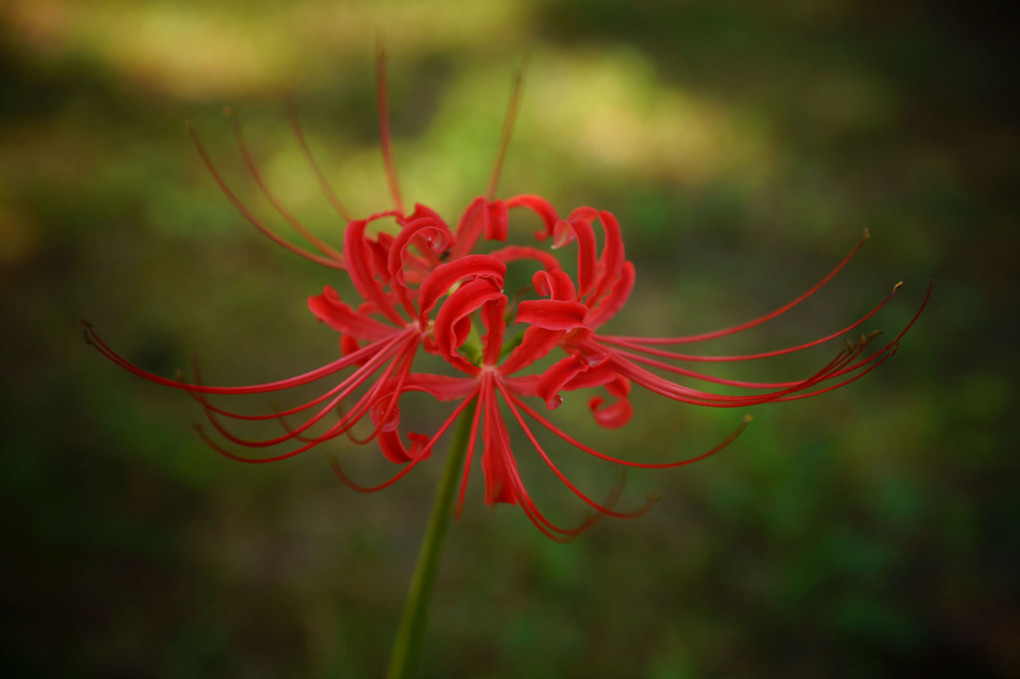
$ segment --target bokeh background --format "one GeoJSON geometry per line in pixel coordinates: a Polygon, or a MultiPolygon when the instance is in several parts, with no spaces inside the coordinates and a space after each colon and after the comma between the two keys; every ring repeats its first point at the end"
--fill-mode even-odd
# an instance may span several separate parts
{"type": "MultiPolygon", "coordinates": [[[[318,191],[288,128],[283,92],[292,87],[312,146],[339,193],[358,215],[390,205],[376,141],[373,38],[381,30],[390,49],[395,150],[405,193],[453,218],[487,182],[513,71],[528,56],[524,102],[499,193],[541,192],[563,211],[587,203],[618,215],[640,279],[632,302],[613,325],[619,333],[698,333],[748,320],[794,297],[828,271],[869,227],[873,237],[849,269],[810,303],[757,330],[705,348],[706,352],[765,350],[824,335],[866,311],[899,279],[908,285],[870,326],[896,332],[918,306],[929,278],[937,281],[930,306],[893,360],[857,384],[813,400],[757,408],[751,429],[724,453],[690,468],[630,475],[623,503],[632,506],[654,489],[662,501],[641,520],[607,521],[570,546],[543,539],[517,508],[484,506],[477,475],[462,519],[451,532],[435,595],[423,677],[739,677],[1020,676],[1016,413],[1017,71],[1009,57],[1016,36],[1005,17],[944,2],[515,0],[429,2],[9,0],[0,4],[0,360],[2,385],[0,674],[10,677],[369,677],[382,675],[439,470],[438,460],[383,494],[353,494],[331,475],[323,449],[271,466],[227,461],[204,446],[189,426],[202,415],[188,396],[138,380],[102,359],[82,341],[78,320],[87,319],[128,358],[167,376],[198,355],[207,380],[229,384],[281,379],[334,358],[337,336],[310,316],[304,299],[340,277],[282,251],[251,229],[217,191],[184,132],[191,119],[230,184],[268,223],[279,224],[240,162],[222,106],[235,107],[271,186],[311,229],[339,245],[343,227],[318,191]]],[[[639,394],[634,422],[619,432],[598,431],[576,398],[554,414],[564,428],[612,453],[663,462],[698,452],[729,433],[742,413],[698,409],[639,394]]],[[[579,502],[546,478],[527,445],[517,445],[540,505],[564,522],[584,516],[579,502]]],[[[807,355],[719,374],[795,378],[827,360],[839,343],[807,355]]],[[[612,486],[616,471],[560,446],[553,453],[595,494],[612,486]]],[[[338,443],[331,449],[367,481],[391,471],[375,448],[338,443]]],[[[427,425],[448,411],[423,409],[407,416],[427,425]]]]}

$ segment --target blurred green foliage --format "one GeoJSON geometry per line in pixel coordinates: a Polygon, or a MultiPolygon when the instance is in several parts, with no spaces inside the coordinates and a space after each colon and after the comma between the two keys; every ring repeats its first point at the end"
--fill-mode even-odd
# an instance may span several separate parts
{"type": "MultiPolygon", "coordinates": [[[[868,226],[874,237],[849,270],[806,307],[718,350],[761,350],[822,335],[868,309],[900,278],[908,284],[876,324],[893,331],[910,316],[929,277],[937,279],[933,302],[894,359],[855,385],[818,399],[758,409],[751,429],[723,454],[690,468],[628,477],[628,502],[656,489],[663,498],[650,515],[632,522],[608,522],[568,547],[541,538],[518,509],[484,507],[477,482],[448,544],[436,592],[424,677],[746,677],[1013,676],[1020,674],[1016,433],[1016,298],[1018,113],[1010,28],[989,9],[959,9],[947,3],[559,0],[468,2],[150,2],[0,2],[0,274],[3,287],[1,512],[4,541],[0,670],[9,677],[369,677],[382,673],[438,472],[435,464],[379,496],[356,496],[334,480],[319,450],[274,466],[242,466],[210,453],[187,426],[200,412],[187,396],[140,381],[109,364],[83,344],[75,322],[86,317],[128,358],[167,376],[197,351],[209,379],[228,384],[278,379],[326,362],[336,354],[335,333],[313,322],[303,300],[337,277],[275,248],[247,226],[213,186],[183,132],[190,119],[232,186],[261,215],[272,218],[237,156],[221,105],[238,110],[269,183],[310,228],[339,244],[342,232],[289,134],[282,93],[293,86],[314,151],[350,208],[361,215],[389,205],[375,138],[373,34],[381,28],[390,48],[395,149],[406,193],[453,218],[487,181],[513,69],[529,54],[524,103],[500,193],[540,192],[562,210],[586,203],[617,213],[639,273],[638,289],[616,329],[642,335],[699,332],[742,322],[789,300],[826,272],[868,226]]],[[[709,446],[734,427],[740,413],[704,411],[637,394],[638,415],[622,432],[598,432],[578,402],[554,414],[576,436],[633,459],[674,459],[709,446]]],[[[557,516],[580,517],[581,507],[527,460],[537,500],[557,516]]],[[[609,488],[615,471],[554,447],[555,455],[586,488],[609,488]]],[[[376,479],[389,469],[376,450],[337,446],[355,471],[376,479]]],[[[789,379],[828,359],[821,350],[754,375],[789,379]]],[[[442,411],[408,414],[427,424],[442,411]]]]}

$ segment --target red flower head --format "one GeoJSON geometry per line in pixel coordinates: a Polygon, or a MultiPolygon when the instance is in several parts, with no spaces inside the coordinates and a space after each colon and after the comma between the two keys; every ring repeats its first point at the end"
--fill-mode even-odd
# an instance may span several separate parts
{"type": "MultiPolygon", "coordinates": [[[[443,260],[456,261],[468,255],[480,239],[506,240],[507,209],[501,202],[479,197],[469,205],[454,232],[436,212],[420,204],[406,215],[393,166],[387,115],[384,53],[379,54],[379,102],[382,148],[395,209],[355,220],[330,188],[309,151],[292,104],[290,117],[295,136],[329,201],[347,222],[342,253],[307,230],[274,195],[265,182],[246,143],[235,114],[228,109],[240,153],[261,192],[281,216],[313,247],[313,251],[293,244],[269,228],[248,209],[222,178],[190,125],[188,129],[202,159],[217,184],[241,215],[270,239],[303,258],[332,269],[345,271],[363,300],[354,307],[344,302],[333,287],[326,285],[322,294],[308,298],[309,308],[318,319],[341,333],[342,359],[293,378],[251,386],[221,387],[170,379],[150,373],[121,357],[86,324],[86,340],[114,362],[149,381],[189,391],[203,406],[212,426],[231,443],[251,448],[291,447],[270,456],[248,457],[227,449],[198,430],[211,446],[232,460],[259,463],[289,458],[345,433],[367,415],[379,422],[388,420],[419,349],[435,353],[430,314],[439,299],[433,299],[430,307],[418,312],[419,285],[443,260]],[[336,376],[345,371],[351,372],[316,398],[285,410],[259,415],[241,414],[213,404],[208,396],[233,396],[284,391],[336,376]],[[284,430],[280,435],[260,440],[240,437],[224,424],[224,419],[255,421],[277,420],[284,430]],[[400,228],[396,234],[383,231],[371,237],[366,230],[372,222],[389,218],[400,228]],[[380,406],[378,397],[384,385],[393,386],[387,406],[380,406]],[[345,411],[323,431],[312,432],[340,409],[345,411]],[[304,418],[298,426],[290,423],[295,416],[304,418]]],[[[512,260],[528,254],[529,248],[510,248],[491,253],[492,260],[512,260]]],[[[402,460],[387,443],[392,435],[379,425],[369,438],[379,435],[385,453],[396,462],[402,460]]],[[[512,120],[517,101],[516,90],[508,120],[512,120]]],[[[498,171],[489,186],[494,192],[498,171]]]]}
{"type": "Polygon", "coordinates": [[[165,378],[149,373],[121,358],[87,326],[86,338],[111,360],[151,381],[188,391],[202,404],[213,427],[231,443],[252,448],[287,447],[269,457],[244,457],[203,436],[213,447],[232,459],[261,463],[291,457],[345,433],[368,416],[372,432],[358,443],[376,438],[386,459],[404,466],[388,480],[375,486],[356,485],[333,459],[335,473],[350,487],[369,493],[389,486],[431,455],[432,448],[461,415],[472,419],[457,508],[459,514],[476,451],[484,474],[486,502],[518,504],[541,532],[556,540],[570,540],[602,516],[631,517],[644,513],[655,498],[630,513],[615,510],[619,487],[602,503],[583,492],[554,464],[536,435],[536,424],[570,446],[595,457],[628,467],[665,468],[689,464],[723,449],[745,429],[749,416],[718,445],[688,459],[659,463],[624,460],[593,449],[560,429],[527,401],[535,397],[554,410],[567,390],[598,389],[587,403],[597,424],[611,429],[626,425],[634,414],[628,397],[634,385],[687,404],[730,408],[800,399],[830,391],[862,377],[893,355],[900,340],[922,312],[932,288],[904,330],[876,351],[866,353],[875,334],[850,342],[829,362],[802,378],[783,382],[753,382],[719,378],[690,367],[697,364],[758,360],[792,353],[834,340],[856,329],[885,305],[900,285],[867,314],[836,332],[799,345],[754,354],[725,356],[678,353],[664,348],[733,335],[776,318],[817,292],[852,259],[868,235],[824,278],[795,300],[757,319],[717,332],[674,338],[647,338],[601,334],[599,329],[624,306],[635,284],[635,266],[626,259],[620,225],[611,213],[581,206],[562,219],[544,198],[526,194],[503,201],[493,198],[519,99],[520,77],[516,80],[495,168],[486,193],[469,204],[454,230],[434,211],[420,204],[406,214],[394,168],[388,130],[384,60],[380,52],[378,77],[381,140],[394,209],[354,220],[332,192],[311,156],[291,107],[294,133],[330,202],[347,221],[342,254],[307,231],[268,190],[233,118],[239,149],[257,185],[276,210],[315,250],[295,246],[262,224],[229,189],[195,137],[196,147],[217,183],[242,215],[268,237],[309,260],[347,273],[362,301],[352,307],[330,285],[307,301],[314,316],[340,333],[341,359],[294,378],[245,387],[216,387],[165,378]],[[568,489],[596,512],[578,526],[563,527],[547,519],[528,494],[511,447],[509,421],[522,431],[531,448],[568,489]],[[271,414],[245,415],[214,406],[209,397],[280,391],[342,374],[347,375],[311,401],[271,414]],[[458,404],[432,434],[400,434],[400,397],[415,391],[458,404]],[[482,241],[507,241],[510,210],[527,209],[539,217],[544,227],[534,235],[560,253],[576,251],[572,277],[550,251],[533,245],[508,245],[480,254],[482,241]],[[284,433],[268,439],[242,439],[224,424],[224,420],[279,420],[284,433]],[[520,261],[537,269],[523,298],[510,298],[503,289],[508,267],[520,261]],[[414,369],[419,350],[439,357],[453,374],[418,373],[414,369]],[[399,229],[369,235],[369,224],[391,218],[399,229]]]}
{"type": "Polygon", "coordinates": [[[522,482],[503,413],[508,411],[539,456],[571,491],[602,515],[628,517],[642,514],[649,505],[630,513],[617,512],[610,502],[601,505],[582,492],[555,466],[534,434],[534,422],[577,449],[604,460],[631,467],[664,468],[690,464],[723,449],[742,432],[750,418],[716,446],[689,459],[665,463],[644,463],[619,459],[593,449],[561,430],[523,399],[539,396],[550,410],[560,406],[562,392],[602,386],[613,401],[593,395],[588,403],[596,422],[609,429],[625,425],[634,413],[628,399],[632,382],[669,398],[691,404],[718,407],[737,407],[804,398],[829,391],[862,377],[890,357],[923,308],[923,303],[907,326],[880,350],[863,355],[874,335],[862,336],[816,372],[795,382],[767,383],[725,380],[682,367],[683,363],[745,361],[785,355],[830,341],[856,329],[886,304],[900,285],[863,317],[835,333],[793,347],[741,356],[709,356],[676,354],[655,347],[707,340],[746,330],[782,314],[815,293],[850,261],[865,239],[821,281],[797,299],[760,318],[722,331],[689,337],[653,339],[599,335],[598,331],[625,303],[634,285],[634,265],[625,259],[619,224],[612,214],[583,206],[561,220],[548,202],[538,196],[526,195],[506,200],[507,208],[527,208],[542,217],[546,228],[535,235],[541,240],[552,237],[554,248],[577,243],[576,281],[559,266],[558,261],[542,257],[532,280],[531,298],[519,302],[514,310],[502,289],[504,269],[502,262],[488,255],[475,255],[438,266],[421,286],[420,305],[424,312],[442,295],[447,298],[434,323],[435,350],[449,365],[467,376],[458,378],[429,374],[411,374],[401,382],[391,380],[380,399],[388,401],[401,392],[424,391],[441,400],[462,400],[454,412],[432,437],[411,433],[406,448],[397,435],[398,410],[390,409],[384,451],[391,460],[410,463],[389,480],[371,488],[353,483],[335,462],[334,470],[350,487],[370,493],[389,486],[424,459],[442,434],[470,404],[475,407],[460,495],[462,501],[479,437],[487,502],[519,503],[539,529],[553,539],[570,539],[591,524],[591,518],[575,528],[564,528],[549,521],[535,505],[522,482]],[[648,367],[703,382],[729,387],[733,395],[697,389],[656,374],[648,367]],[[554,350],[566,355],[540,373],[519,374],[554,350]],[[505,342],[509,319],[526,328],[517,342],[505,342]],[[604,247],[599,253],[593,222],[602,226],[604,247]],[[472,324],[479,321],[483,334],[472,324]]]}

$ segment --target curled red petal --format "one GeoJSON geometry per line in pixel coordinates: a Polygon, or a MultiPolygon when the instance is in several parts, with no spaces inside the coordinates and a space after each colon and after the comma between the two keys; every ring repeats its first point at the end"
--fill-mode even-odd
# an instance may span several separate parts
{"type": "Polygon", "coordinates": [[[548,251],[530,246],[508,246],[492,251],[489,255],[505,262],[510,262],[528,259],[534,260],[541,264],[546,271],[556,271],[561,269],[561,265],[558,259],[548,251]]]}
{"type": "MultiPolygon", "coordinates": [[[[381,450],[386,458],[394,463],[401,464],[417,460],[430,440],[428,436],[412,432],[408,436],[411,445],[409,449],[400,438],[399,433],[395,431],[389,432],[380,431],[377,438],[381,450]]],[[[425,459],[431,455],[431,448],[424,452],[425,459]]]]}
{"type": "Polygon", "coordinates": [[[521,342],[498,368],[500,374],[506,376],[511,375],[527,367],[546,356],[554,348],[559,344],[565,335],[564,331],[546,329],[531,325],[525,332],[521,342]]]}
{"type": "Polygon", "coordinates": [[[469,374],[477,373],[478,367],[466,360],[459,352],[460,347],[467,341],[471,328],[471,315],[485,304],[493,302],[505,304],[505,297],[499,288],[489,279],[480,278],[465,283],[449,296],[440,309],[434,325],[434,338],[438,353],[454,367],[469,374]]]}
{"type": "Polygon", "coordinates": [[[421,321],[427,320],[429,313],[443,295],[446,295],[455,284],[477,278],[491,279],[501,290],[506,271],[506,264],[492,256],[484,255],[467,255],[456,260],[439,265],[432,272],[422,283],[419,289],[418,303],[421,321]]]}
{"type": "MultiPolygon", "coordinates": [[[[346,356],[355,352],[362,348],[357,339],[347,334],[342,334],[340,338],[340,345],[341,355],[346,356]]],[[[358,364],[363,365],[364,361],[358,364]]]]}
{"type": "Polygon", "coordinates": [[[455,257],[461,257],[471,252],[481,235],[485,227],[486,207],[486,198],[479,196],[469,203],[462,215],[456,230],[456,245],[453,253],[455,257]]]}
{"type": "Polygon", "coordinates": [[[570,220],[559,222],[556,227],[556,236],[553,248],[559,248],[571,241],[576,241],[578,246],[577,265],[578,286],[579,292],[582,297],[591,292],[595,284],[597,271],[597,256],[595,235],[590,221],[580,216],[571,216],[570,220]]]}
{"type": "Polygon", "coordinates": [[[622,263],[620,276],[611,287],[609,292],[595,308],[591,310],[586,319],[587,326],[594,329],[600,326],[612,318],[626,303],[633,289],[635,281],[635,270],[633,264],[629,261],[622,263]]]}
{"type": "Polygon", "coordinates": [[[371,340],[382,339],[393,334],[396,329],[355,310],[341,300],[335,289],[330,286],[325,286],[321,295],[310,296],[307,301],[309,308],[317,318],[339,332],[364,340],[371,340]]]}
{"type": "Polygon", "coordinates": [[[593,306],[611,286],[615,285],[616,281],[621,275],[625,259],[624,246],[618,220],[609,211],[599,211],[598,216],[599,220],[603,227],[605,235],[605,240],[602,253],[599,259],[600,276],[591,297],[591,302],[593,306]]]}
{"type": "Polygon", "coordinates": [[[535,272],[532,278],[532,284],[537,294],[556,300],[574,300],[576,296],[576,289],[573,281],[567,273],[561,270],[549,271],[545,269],[535,272]]]}
{"type": "MultiPolygon", "coordinates": [[[[445,223],[437,216],[428,215],[407,221],[401,231],[394,240],[388,251],[386,269],[391,286],[398,294],[406,306],[410,306],[405,278],[405,269],[409,258],[408,247],[413,244],[417,246],[420,252],[426,253],[433,263],[438,263],[438,253],[446,251],[452,241],[453,237],[445,223]]],[[[427,264],[419,259],[419,264],[427,264]]]]}
{"type": "Polygon", "coordinates": [[[496,200],[488,203],[486,207],[486,240],[492,240],[505,241],[508,234],[508,209],[504,201],[500,200],[496,200]]]}
{"type": "Polygon", "coordinates": [[[349,274],[352,282],[362,298],[371,303],[392,322],[401,325],[405,322],[387,298],[383,288],[373,275],[373,268],[385,270],[385,259],[380,263],[373,264],[373,260],[378,257],[365,235],[365,229],[369,221],[386,216],[385,214],[362,220],[356,220],[349,223],[345,229],[344,248],[349,274]]]}
{"type": "Polygon", "coordinates": [[[555,409],[561,404],[562,398],[558,394],[565,384],[588,368],[587,362],[580,356],[576,354],[572,354],[551,365],[541,376],[537,385],[536,394],[544,400],[548,409],[555,409]]]}
{"type": "Polygon", "coordinates": [[[484,350],[482,363],[486,366],[493,366],[497,364],[501,355],[506,327],[506,316],[505,312],[507,301],[506,296],[501,294],[481,307],[481,318],[486,331],[482,339],[484,350]]]}
{"type": "Polygon", "coordinates": [[[540,196],[531,194],[522,194],[509,199],[505,201],[508,208],[523,207],[535,212],[542,220],[547,230],[535,234],[536,238],[543,240],[553,234],[554,227],[559,218],[555,210],[549,202],[540,196]]]}
{"type": "Polygon", "coordinates": [[[599,395],[590,399],[588,404],[594,419],[600,426],[613,429],[623,427],[631,420],[633,413],[633,407],[628,399],[620,399],[605,406],[607,400],[599,395]]]}
{"type": "Polygon", "coordinates": [[[584,320],[589,308],[582,303],[574,301],[544,300],[526,300],[519,303],[516,319],[517,323],[527,323],[535,327],[551,330],[570,330],[585,327],[584,320]]]}

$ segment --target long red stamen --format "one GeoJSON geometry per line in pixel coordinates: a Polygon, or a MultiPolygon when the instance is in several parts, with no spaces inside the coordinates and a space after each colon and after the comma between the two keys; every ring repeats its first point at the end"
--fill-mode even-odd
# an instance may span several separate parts
{"type": "MultiPolygon", "coordinates": [[[[893,345],[887,350],[883,350],[884,353],[878,353],[872,356],[869,361],[877,357],[882,357],[873,361],[872,365],[861,371],[856,373],[851,377],[841,382],[811,392],[797,393],[771,400],[771,403],[797,400],[814,396],[840,388],[863,377],[869,373],[894,355],[899,345],[893,345]]],[[[837,374],[846,374],[847,371],[843,371],[837,374]]]]}
{"type": "MultiPolygon", "coordinates": [[[[348,430],[348,438],[353,442],[360,445],[366,444],[375,438],[389,419],[397,405],[407,379],[410,373],[416,352],[421,343],[416,339],[404,349],[399,358],[394,361],[395,364],[399,362],[398,377],[394,386],[387,405],[374,428],[368,435],[363,438],[355,435],[348,430]]],[[[378,381],[380,392],[382,387],[389,379],[387,374],[378,381]]]]}
{"type": "Polygon", "coordinates": [[[559,428],[532,408],[520,398],[512,395],[513,402],[552,433],[578,449],[591,455],[606,461],[630,467],[648,469],[665,469],[688,465],[702,460],[720,451],[732,443],[747,427],[752,420],[752,416],[746,415],[739,426],[730,434],[714,447],[693,457],[678,461],[663,463],[642,463],[625,460],[602,453],[582,443],[559,428]]]}
{"type": "Polygon", "coordinates": [[[492,174],[485,193],[486,200],[492,200],[495,194],[501,174],[506,154],[516,120],[519,109],[523,83],[524,63],[515,74],[510,99],[506,113],[499,146],[492,174]]]}
{"type": "Polygon", "coordinates": [[[747,361],[780,356],[804,350],[830,341],[844,335],[860,326],[885,306],[902,286],[902,282],[895,284],[893,289],[879,304],[858,320],[844,328],[820,338],[799,345],[778,350],[743,355],[713,356],[682,354],[644,346],[642,338],[637,338],[599,335],[594,338],[597,342],[623,347],[651,355],[678,361],[707,362],[730,362],[747,361]]]}
{"type": "Polygon", "coordinates": [[[292,93],[288,90],[286,97],[288,115],[293,132],[307,162],[314,174],[321,190],[336,212],[346,221],[352,221],[353,217],[337,196],[326,179],[323,172],[310,151],[303,132],[292,93]]]}
{"type": "Polygon", "coordinates": [[[396,209],[403,215],[404,208],[394,162],[391,141],[387,87],[386,62],[386,51],[381,42],[377,48],[377,57],[376,61],[377,73],[377,103],[379,119],[380,140],[387,178],[390,190],[396,209]]]}
{"type": "MultiPolygon", "coordinates": [[[[600,512],[593,512],[576,526],[572,528],[565,528],[553,523],[537,508],[518,477],[516,484],[516,490],[522,508],[529,519],[545,536],[557,542],[564,543],[571,542],[590,529],[606,515],[600,512]]],[[[618,483],[605,504],[610,505],[615,503],[619,496],[622,486],[618,483]]]]}
{"type": "MultiPolygon", "coordinates": [[[[485,454],[498,456],[498,464],[507,476],[501,481],[510,483],[512,487],[510,497],[522,507],[529,519],[546,536],[558,541],[571,541],[602,519],[605,514],[601,512],[595,512],[574,528],[565,528],[549,520],[536,506],[530,496],[516,466],[516,461],[510,449],[509,436],[496,399],[494,387],[494,378],[491,374],[483,378],[482,390],[489,392],[484,415],[484,425],[487,430],[488,445],[496,445],[493,450],[486,449],[485,454]]],[[[612,506],[617,500],[622,489],[617,485],[605,506],[612,506]]]]}
{"type": "MultiPolygon", "coordinates": [[[[224,408],[213,405],[208,399],[203,402],[203,406],[220,415],[234,419],[248,421],[261,421],[278,419],[290,416],[313,407],[331,398],[344,389],[350,380],[357,379],[359,375],[363,375],[364,364],[358,370],[343,381],[322,394],[300,405],[289,408],[285,410],[280,409],[271,414],[251,415],[229,411],[224,408]]],[[[400,337],[377,341],[375,345],[384,345],[378,347],[378,352],[366,360],[365,364],[377,360],[379,356],[387,356],[392,349],[399,343],[400,337]]],[[[189,392],[193,397],[198,398],[198,393],[207,393],[194,388],[202,386],[196,378],[196,383],[192,385],[185,384],[183,388],[189,392]]],[[[193,362],[193,372],[198,376],[197,367],[193,362]]],[[[178,380],[178,384],[182,384],[182,380],[178,380]]]]}
{"type": "Polygon", "coordinates": [[[260,191],[281,217],[304,238],[326,256],[343,265],[344,259],[342,253],[323,241],[305,227],[279,200],[266,184],[243,135],[239,119],[235,111],[227,107],[226,113],[231,122],[236,141],[244,162],[260,191]]]}
{"type": "MultiPolygon", "coordinates": [[[[930,297],[934,281],[930,281],[926,294],[920,306],[903,330],[882,349],[856,364],[831,375],[826,379],[831,379],[861,368],[869,363],[874,364],[845,381],[818,391],[779,398],[774,401],[778,402],[795,400],[827,392],[859,379],[893,356],[898,349],[900,340],[910,329],[918,319],[926,306],[930,297]]],[[[864,338],[860,344],[862,349],[868,338],[864,338]]]]}
{"type": "MultiPolygon", "coordinates": [[[[205,398],[197,394],[192,394],[205,408],[207,418],[220,434],[235,444],[255,448],[268,447],[286,442],[305,432],[334,410],[338,404],[366,382],[390,356],[385,352],[380,352],[342,383],[343,389],[332,398],[325,406],[299,426],[293,429],[286,428],[287,434],[264,440],[253,440],[241,438],[233,434],[221,424],[205,398]]],[[[324,433],[314,438],[319,442],[338,436],[348,429],[364,415],[374,395],[388,378],[400,359],[391,362],[372,388],[359,400],[354,409],[335,423],[324,433]]]]}
{"type": "MultiPolygon", "coordinates": [[[[185,383],[163,377],[147,371],[131,363],[115,352],[97,335],[90,323],[84,323],[86,342],[95,348],[104,356],[121,367],[151,382],[178,389],[210,394],[254,394],[281,390],[304,385],[324,378],[367,359],[379,350],[378,344],[395,341],[399,335],[374,342],[322,367],[288,379],[256,385],[232,387],[205,386],[185,383]]],[[[416,330],[410,328],[399,333],[402,335],[416,333],[416,330]]]]}
{"type": "Polygon", "coordinates": [[[653,494],[643,506],[630,512],[619,512],[596,502],[577,488],[561,471],[551,460],[515,406],[510,395],[502,384],[497,381],[496,385],[515,418],[529,440],[540,456],[561,482],[565,485],[579,498],[594,509],[610,516],[624,519],[635,518],[648,512],[657,500],[658,496],[653,494]]]}
{"type": "Polygon", "coordinates": [[[472,420],[472,427],[469,435],[468,446],[466,452],[462,478],[458,494],[458,498],[455,510],[455,516],[459,520],[470,474],[474,452],[476,446],[482,413],[486,407],[488,391],[480,385],[476,392],[478,396],[478,404],[474,412],[472,420]]]}
{"type": "Polygon", "coordinates": [[[834,370],[842,367],[846,352],[844,349],[820,370],[802,381],[791,383],[782,389],[764,394],[748,396],[714,394],[675,383],[638,366],[618,351],[611,353],[609,359],[619,374],[654,392],[675,400],[696,405],[723,407],[743,407],[768,402],[787,394],[804,390],[828,378],[834,370]]]}
{"type": "Polygon", "coordinates": [[[652,391],[683,402],[718,407],[737,407],[769,402],[779,402],[801,398],[827,392],[856,380],[874,369],[874,365],[843,382],[819,390],[805,391],[820,383],[832,380],[846,374],[861,370],[870,364],[884,362],[921,315],[929,300],[933,284],[930,282],[923,300],[915,314],[898,335],[884,347],[867,358],[854,362],[863,351],[871,337],[864,337],[856,347],[850,345],[823,369],[810,378],[781,391],[755,396],[725,396],[706,393],[676,384],[638,367],[622,356],[623,352],[614,351],[611,356],[620,373],[652,391]]]}
{"type": "Polygon", "coordinates": [[[711,383],[741,388],[762,389],[777,389],[789,387],[803,383],[801,381],[775,382],[758,382],[728,379],[710,375],[666,363],[624,350],[609,348],[610,355],[623,358],[661,370],[693,379],[711,383]]]}
{"type": "Polygon", "coordinates": [[[621,337],[612,339],[622,339],[643,344],[677,344],[697,342],[731,335],[759,325],[783,314],[801,303],[813,295],[827,283],[846,266],[870,237],[869,233],[866,229],[864,234],[857,244],[845,258],[831,271],[817,283],[797,298],[771,312],[751,321],[725,329],[696,335],[672,338],[635,338],[621,337]]]}
{"type": "Polygon", "coordinates": [[[419,453],[417,457],[391,478],[387,481],[375,486],[363,486],[352,481],[343,470],[335,456],[330,456],[329,460],[332,468],[337,477],[346,485],[353,490],[364,493],[372,493],[385,489],[398,481],[408,473],[420,462],[429,457],[429,453],[439,439],[453,423],[457,418],[474,400],[478,394],[477,390],[472,394],[464,399],[437,431],[419,453]]]}
{"type": "Polygon", "coordinates": [[[291,243],[284,239],[262,223],[243,203],[228,186],[214,165],[189,121],[187,125],[187,130],[205,166],[221,190],[235,208],[243,217],[263,234],[277,244],[291,252],[320,265],[339,270],[345,269],[344,262],[308,251],[291,243]]]}

